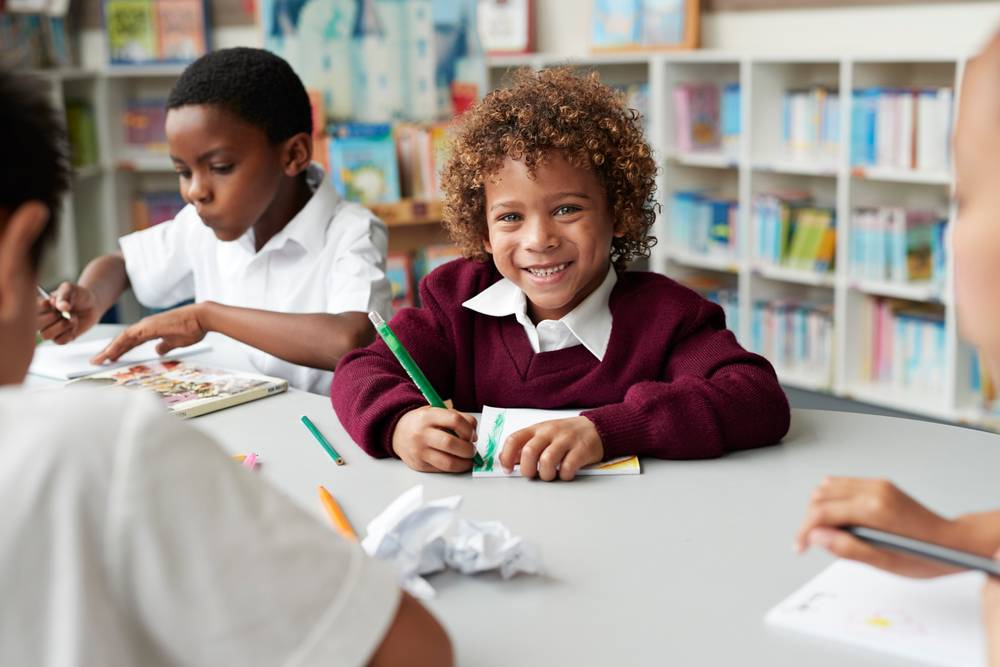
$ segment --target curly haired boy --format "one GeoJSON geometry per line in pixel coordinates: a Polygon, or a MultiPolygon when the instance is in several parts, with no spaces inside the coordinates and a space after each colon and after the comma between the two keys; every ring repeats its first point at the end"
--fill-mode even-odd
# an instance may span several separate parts
{"type": "Polygon", "coordinates": [[[789,405],[767,360],[743,350],[725,327],[722,309],[668,278],[654,273],[624,271],[632,260],[648,255],[657,204],[654,200],[656,167],[636,113],[594,75],[560,68],[516,74],[510,87],[494,91],[464,117],[443,175],[445,226],[465,255],[427,275],[420,287],[422,308],[402,310],[390,324],[441,395],[453,400],[454,409],[429,407],[382,341],[346,355],[337,367],[331,391],[332,404],[349,434],[374,457],[397,456],[417,471],[468,471],[475,452],[475,419],[463,413],[480,411],[485,406],[582,410],[578,417],[543,422],[510,435],[499,461],[508,470],[519,464],[523,476],[570,480],[582,466],[630,453],[669,459],[705,458],[779,441],[789,426],[789,405]]]}

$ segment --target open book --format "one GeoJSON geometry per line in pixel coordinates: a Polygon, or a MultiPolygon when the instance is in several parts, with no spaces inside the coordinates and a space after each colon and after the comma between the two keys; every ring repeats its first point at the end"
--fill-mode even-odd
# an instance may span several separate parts
{"type": "Polygon", "coordinates": [[[285,380],[266,376],[225,370],[213,369],[175,360],[167,360],[114,369],[83,378],[77,382],[92,382],[125,387],[150,389],[160,394],[171,412],[185,418],[195,417],[286,391],[289,384],[285,380]]]}
{"type": "Polygon", "coordinates": [[[94,340],[76,341],[63,345],[45,343],[37,346],[29,370],[30,374],[66,381],[94,374],[110,369],[153,361],[161,361],[196,354],[210,350],[210,346],[203,342],[187,347],[175,349],[162,357],[156,353],[155,349],[160,340],[148,341],[130,350],[120,357],[118,361],[100,366],[91,365],[90,359],[102,351],[113,341],[112,337],[94,340]]]}
{"type": "MultiPolygon", "coordinates": [[[[505,440],[510,435],[521,429],[543,421],[579,416],[580,411],[564,410],[546,410],[515,408],[496,408],[485,405],[477,428],[477,448],[483,459],[483,466],[473,466],[473,477],[521,477],[518,465],[510,475],[504,472],[499,460],[505,440]]],[[[638,458],[634,455],[618,458],[584,467],[577,472],[577,476],[612,475],[625,475],[640,474],[641,470],[638,458]]]]}

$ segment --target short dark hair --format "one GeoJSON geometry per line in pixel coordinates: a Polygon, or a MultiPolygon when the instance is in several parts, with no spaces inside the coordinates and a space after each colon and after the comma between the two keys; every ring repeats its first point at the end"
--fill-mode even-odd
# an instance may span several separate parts
{"type": "Polygon", "coordinates": [[[32,248],[31,259],[33,268],[37,271],[43,250],[55,237],[61,210],[62,196],[69,186],[70,170],[67,154],[65,129],[63,121],[49,100],[44,82],[33,76],[14,72],[0,66],[0,146],[3,146],[4,161],[0,171],[0,208],[10,214],[25,202],[37,200],[47,206],[50,212],[48,223],[32,248]]]}
{"type": "Polygon", "coordinates": [[[277,143],[300,133],[311,135],[313,130],[310,100],[302,82],[286,61],[274,54],[261,49],[238,47],[211,52],[199,58],[184,70],[170,93],[167,103],[168,110],[188,105],[217,105],[248,123],[263,129],[272,143],[277,143]]]}

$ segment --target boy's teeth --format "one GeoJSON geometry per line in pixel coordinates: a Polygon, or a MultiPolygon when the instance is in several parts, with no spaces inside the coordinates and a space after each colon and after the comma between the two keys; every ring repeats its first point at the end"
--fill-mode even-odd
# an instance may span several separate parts
{"type": "Polygon", "coordinates": [[[566,264],[564,263],[557,266],[545,268],[546,269],[528,269],[532,274],[539,277],[543,277],[555,274],[556,273],[566,268],[566,264]]]}

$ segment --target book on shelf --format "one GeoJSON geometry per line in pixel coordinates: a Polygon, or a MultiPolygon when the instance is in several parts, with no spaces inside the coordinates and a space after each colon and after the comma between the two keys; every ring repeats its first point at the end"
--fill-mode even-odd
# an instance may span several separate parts
{"type": "Polygon", "coordinates": [[[391,252],[387,255],[386,264],[386,275],[391,289],[392,309],[397,312],[400,308],[413,306],[415,302],[415,296],[413,266],[413,255],[409,253],[395,253],[391,252]]]}
{"type": "Polygon", "coordinates": [[[209,51],[209,36],[205,0],[104,0],[104,24],[108,42],[110,61],[115,65],[147,64],[152,63],[188,63],[209,51]]]}
{"type": "Polygon", "coordinates": [[[139,231],[172,220],[185,207],[186,203],[177,191],[167,191],[143,192],[136,195],[132,202],[132,231],[139,231]]]}
{"type": "Polygon", "coordinates": [[[866,333],[862,354],[862,380],[889,385],[901,390],[930,395],[937,393],[944,384],[946,367],[946,336],[943,310],[937,307],[898,300],[868,297],[862,305],[863,326],[866,333]]]}
{"type": "Polygon", "coordinates": [[[828,383],[832,376],[833,344],[833,304],[807,301],[787,300],[766,301],[762,300],[753,303],[750,329],[751,349],[767,358],[779,369],[814,377],[818,383],[828,383]]]}
{"type": "Polygon", "coordinates": [[[288,384],[285,380],[262,375],[216,369],[184,361],[166,360],[123,367],[87,376],[80,382],[108,384],[117,387],[151,390],[159,394],[170,412],[183,418],[192,418],[287,391],[288,384]]]}
{"type": "Polygon", "coordinates": [[[70,156],[72,165],[77,168],[98,163],[98,149],[95,118],[93,106],[87,100],[77,99],[67,99],[65,106],[67,137],[70,147],[70,156]]]}
{"type": "Polygon", "coordinates": [[[834,208],[814,205],[811,195],[805,192],[757,194],[752,202],[752,217],[757,234],[756,258],[766,263],[796,269],[827,273],[833,271],[835,263],[836,239],[836,217],[834,208]]]}
{"type": "Polygon", "coordinates": [[[379,202],[393,202],[401,198],[400,184],[395,145],[389,124],[344,123],[330,126],[329,149],[330,177],[338,192],[346,199],[364,204],[379,202]]]}
{"type": "Polygon", "coordinates": [[[986,365],[982,356],[974,350],[969,359],[969,377],[968,386],[971,391],[979,397],[981,407],[997,413],[999,407],[996,403],[997,395],[996,385],[991,373],[986,365]]]}
{"type": "Polygon", "coordinates": [[[838,89],[817,85],[803,89],[792,89],[785,91],[782,97],[782,119],[781,128],[782,142],[789,157],[798,160],[815,160],[830,162],[836,159],[839,142],[840,128],[840,103],[838,89]]]}
{"type": "Polygon", "coordinates": [[[681,152],[706,151],[718,151],[721,147],[720,124],[720,91],[718,85],[711,83],[682,83],[674,86],[672,95],[674,108],[675,130],[675,149],[681,152]]]}
{"type": "Polygon", "coordinates": [[[896,88],[870,87],[854,90],[852,101],[852,127],[850,151],[851,165],[858,167],[870,167],[937,172],[950,169],[950,148],[953,107],[953,90],[949,87],[927,88],[896,88]]]}
{"type": "Polygon", "coordinates": [[[670,203],[670,236],[672,243],[696,254],[733,259],[738,256],[738,227],[739,208],[735,197],[716,195],[706,190],[683,190],[672,193],[670,203]]]}
{"type": "Polygon", "coordinates": [[[124,128],[124,143],[129,150],[138,153],[151,153],[166,154],[168,149],[165,130],[166,112],[166,98],[136,98],[127,100],[122,116],[122,124],[124,128]]]}
{"type": "Polygon", "coordinates": [[[900,283],[917,282],[929,282],[940,285],[946,279],[946,217],[932,210],[907,208],[900,206],[858,207],[852,214],[850,234],[850,275],[859,278],[900,283]]]}
{"type": "Polygon", "coordinates": [[[430,124],[403,122],[395,125],[393,130],[396,146],[396,154],[399,166],[401,192],[403,197],[424,200],[440,200],[443,195],[441,184],[441,171],[449,156],[452,137],[447,123],[434,123],[430,124]]]}
{"type": "Polygon", "coordinates": [[[722,99],[720,113],[720,131],[722,144],[724,152],[730,155],[738,155],[738,146],[741,133],[741,85],[737,82],[725,84],[722,88],[722,99]]]}
{"type": "Polygon", "coordinates": [[[51,14],[47,8],[33,13],[24,13],[0,10],[0,53],[6,66],[18,69],[33,69],[67,67],[73,62],[73,54],[70,36],[67,31],[65,17],[51,14]]]}

